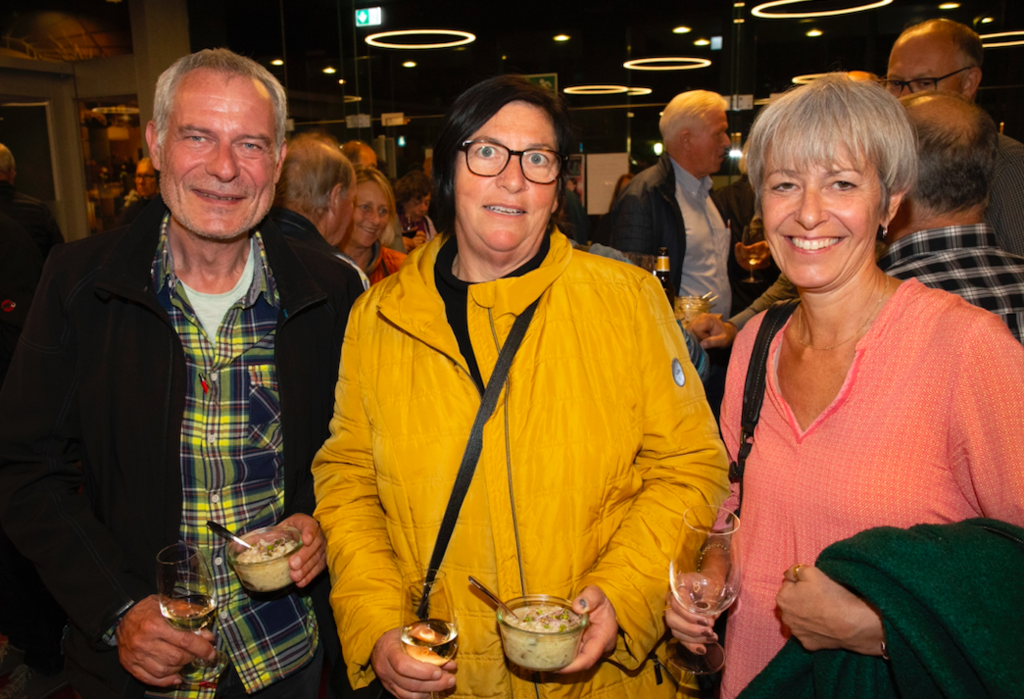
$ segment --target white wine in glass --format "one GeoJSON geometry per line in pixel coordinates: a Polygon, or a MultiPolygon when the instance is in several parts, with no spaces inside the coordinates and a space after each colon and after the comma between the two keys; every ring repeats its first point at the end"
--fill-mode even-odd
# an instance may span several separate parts
{"type": "MultiPolygon", "coordinates": [[[[740,524],[738,516],[726,508],[698,506],[688,509],[684,515],[682,551],[670,563],[670,589],[677,603],[692,614],[714,618],[734,602],[740,591],[741,572],[736,535],[740,524]]],[[[693,654],[677,641],[670,663],[688,672],[699,675],[717,673],[725,663],[724,649],[717,643],[705,644],[705,654],[693,654]]]]}
{"type": "MultiPolygon", "coordinates": [[[[211,630],[216,617],[217,601],[213,580],[204,557],[198,547],[184,542],[179,542],[161,550],[157,556],[157,583],[159,603],[162,614],[169,624],[181,630],[198,634],[204,629],[211,630]]],[[[196,683],[204,679],[215,679],[226,666],[226,655],[218,651],[216,659],[212,662],[198,657],[179,672],[186,682],[196,683]]]]}
{"type": "Polygon", "coordinates": [[[405,576],[402,585],[402,603],[400,623],[402,627],[401,640],[404,651],[416,660],[438,666],[443,665],[455,657],[458,647],[458,628],[454,613],[450,588],[445,573],[431,571],[427,576],[419,575],[405,576]]]}

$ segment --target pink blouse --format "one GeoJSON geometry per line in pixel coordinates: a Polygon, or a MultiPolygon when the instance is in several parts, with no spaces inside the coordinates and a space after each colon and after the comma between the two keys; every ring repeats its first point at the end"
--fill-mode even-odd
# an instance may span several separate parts
{"type": "MultiPolygon", "coordinates": [[[[904,528],[919,523],[949,523],[983,515],[1024,526],[1024,445],[1020,440],[1024,401],[1024,351],[999,318],[953,295],[910,280],[903,283],[856,346],[855,358],[836,400],[803,432],[780,393],[775,369],[768,372],[765,401],[746,468],[739,542],[743,571],[741,594],[729,616],[722,698],[736,696],[786,643],[788,632],[777,618],[775,599],[788,566],[813,563],[824,547],[869,528],[888,525],[904,528]]],[[[731,359],[721,417],[725,443],[732,458],[737,454],[745,373],[762,315],[750,322],[737,339],[731,359]]],[[[771,344],[770,361],[777,367],[783,332],[771,344]]]]}

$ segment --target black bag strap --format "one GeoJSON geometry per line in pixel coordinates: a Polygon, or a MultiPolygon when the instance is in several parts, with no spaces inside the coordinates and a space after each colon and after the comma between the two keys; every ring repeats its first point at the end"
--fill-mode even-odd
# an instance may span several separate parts
{"type": "MultiPolygon", "coordinates": [[[[484,426],[495,410],[499,396],[514,357],[525,335],[540,300],[539,296],[516,320],[500,352],[492,374],[484,392],[441,524],[427,571],[424,585],[428,590],[433,582],[433,573],[440,568],[458,518],[459,513],[471,483],[476,466],[482,452],[484,426]]],[[[417,613],[421,618],[425,615],[428,596],[424,593],[417,613]]]]}
{"type": "Polygon", "coordinates": [[[750,356],[744,389],[741,417],[741,433],[740,444],[736,460],[730,464],[730,481],[739,483],[739,504],[735,510],[738,516],[742,505],[745,462],[752,448],[754,432],[759,420],[765,392],[770,344],[773,339],[799,305],[799,299],[787,299],[776,303],[768,309],[760,327],[750,356]]]}

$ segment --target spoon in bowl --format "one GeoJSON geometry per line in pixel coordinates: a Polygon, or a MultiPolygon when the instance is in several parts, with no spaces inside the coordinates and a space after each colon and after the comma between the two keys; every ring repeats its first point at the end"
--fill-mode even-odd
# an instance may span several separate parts
{"type": "Polygon", "coordinates": [[[472,576],[469,576],[469,582],[480,590],[499,607],[501,608],[506,615],[515,618],[515,614],[499,597],[483,584],[472,576]]]}
{"type": "Polygon", "coordinates": [[[229,530],[223,526],[213,521],[207,521],[208,528],[221,537],[234,542],[247,549],[253,548],[252,546],[234,534],[229,530]]]}

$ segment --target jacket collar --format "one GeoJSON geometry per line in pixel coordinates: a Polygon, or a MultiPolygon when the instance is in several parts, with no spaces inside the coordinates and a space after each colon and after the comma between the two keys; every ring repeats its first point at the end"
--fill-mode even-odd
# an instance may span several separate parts
{"type": "MultiPolygon", "coordinates": [[[[152,284],[152,266],[160,235],[160,225],[168,209],[161,196],[157,196],[153,201],[120,237],[101,266],[96,281],[96,286],[116,295],[142,302],[154,307],[158,306],[152,284]]],[[[280,298],[282,311],[286,318],[313,303],[326,298],[326,293],[317,285],[272,220],[268,216],[258,225],[280,298]]]]}
{"type": "MultiPolygon", "coordinates": [[[[435,285],[434,269],[438,252],[444,241],[439,236],[410,254],[411,260],[404,265],[395,278],[401,283],[391,283],[386,292],[379,298],[377,309],[385,318],[409,332],[429,342],[446,345],[445,352],[453,347],[457,357],[458,347],[448,322],[443,301],[435,285]]],[[[470,285],[469,294],[471,301],[481,307],[494,310],[497,317],[508,313],[517,317],[562,275],[572,258],[572,246],[564,235],[557,231],[551,237],[550,250],[539,268],[520,277],[513,277],[470,285]]]]}
{"type": "Polygon", "coordinates": [[[667,153],[663,153],[655,167],[657,168],[657,182],[654,186],[670,199],[675,199],[675,174],[672,164],[673,162],[667,153]]]}

